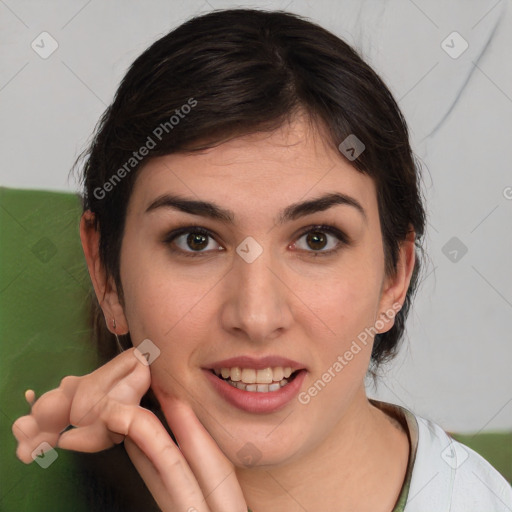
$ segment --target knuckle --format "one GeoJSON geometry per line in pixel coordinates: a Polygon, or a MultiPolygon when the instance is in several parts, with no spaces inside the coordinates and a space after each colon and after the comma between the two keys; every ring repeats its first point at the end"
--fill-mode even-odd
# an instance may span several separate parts
{"type": "Polygon", "coordinates": [[[73,376],[65,376],[65,377],[61,379],[59,386],[64,391],[74,386],[79,377],[73,376]]]}
{"type": "Polygon", "coordinates": [[[19,441],[20,433],[22,431],[23,417],[21,417],[16,420],[12,425],[11,430],[15,438],[19,441]]]}
{"type": "Polygon", "coordinates": [[[26,464],[30,463],[31,459],[28,454],[28,449],[25,445],[20,443],[17,448],[16,451],[16,457],[21,461],[26,464]]]}
{"type": "Polygon", "coordinates": [[[37,426],[35,419],[32,416],[29,415],[18,418],[13,424],[12,427],[12,432],[16,439],[21,442],[23,440],[34,435],[38,431],[37,426]]]}
{"type": "Polygon", "coordinates": [[[175,447],[169,445],[165,445],[161,451],[162,459],[166,461],[166,465],[172,474],[181,474],[186,473],[186,467],[184,462],[181,457],[176,451],[175,447]]]}
{"type": "Polygon", "coordinates": [[[124,436],[128,435],[132,421],[132,414],[130,409],[122,406],[117,402],[110,400],[101,413],[101,420],[109,431],[113,433],[119,434],[124,436]]]}

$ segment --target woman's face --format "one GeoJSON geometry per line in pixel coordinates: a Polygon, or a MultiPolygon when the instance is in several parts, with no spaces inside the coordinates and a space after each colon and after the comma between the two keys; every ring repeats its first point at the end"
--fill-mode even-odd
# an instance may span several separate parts
{"type": "MultiPolygon", "coordinates": [[[[260,464],[280,464],[305,454],[331,435],[365,399],[363,380],[368,367],[376,319],[394,304],[394,290],[384,275],[384,257],[374,181],[358,172],[300,118],[270,134],[247,135],[196,155],[175,154],[151,159],[138,175],[128,207],[121,253],[121,278],[125,299],[125,313],[134,346],[148,338],[161,352],[151,366],[153,389],[166,415],[171,414],[168,396],[177,396],[188,403],[227,456],[236,464],[243,465],[247,455],[260,464]],[[236,382],[259,380],[262,392],[239,389],[213,374],[223,366],[232,369],[226,374],[236,382]],[[320,202],[302,207],[297,206],[334,194],[347,197],[362,208],[343,202],[320,202]],[[283,387],[281,367],[298,370],[296,377],[283,387]],[[171,196],[190,202],[186,212],[172,206],[171,196]],[[269,380],[282,382],[270,390],[263,384],[269,380]],[[179,228],[188,228],[172,240],[170,234],[179,228]],[[197,233],[198,226],[211,234],[197,233]],[[213,215],[219,209],[225,213],[213,215]]],[[[385,332],[393,325],[389,322],[378,330],[385,332]]]]}

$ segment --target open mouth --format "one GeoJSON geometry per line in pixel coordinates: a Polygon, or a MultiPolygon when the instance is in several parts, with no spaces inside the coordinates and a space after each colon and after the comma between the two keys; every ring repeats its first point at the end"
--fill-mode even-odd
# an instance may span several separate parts
{"type": "Polygon", "coordinates": [[[243,391],[264,393],[277,391],[295,379],[297,375],[301,370],[293,370],[290,368],[267,368],[263,370],[241,369],[236,368],[232,369],[215,369],[209,370],[220,379],[232,386],[243,391]]]}

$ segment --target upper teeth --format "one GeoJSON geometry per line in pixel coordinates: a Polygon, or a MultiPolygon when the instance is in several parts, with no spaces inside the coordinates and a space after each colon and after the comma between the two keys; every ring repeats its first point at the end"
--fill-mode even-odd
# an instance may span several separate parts
{"type": "Polygon", "coordinates": [[[215,369],[214,371],[217,375],[221,375],[225,379],[230,379],[235,382],[241,381],[248,384],[268,384],[281,381],[284,378],[288,378],[292,372],[292,367],[280,367],[260,369],[256,370],[256,369],[233,367],[234,368],[227,368],[215,369]]]}

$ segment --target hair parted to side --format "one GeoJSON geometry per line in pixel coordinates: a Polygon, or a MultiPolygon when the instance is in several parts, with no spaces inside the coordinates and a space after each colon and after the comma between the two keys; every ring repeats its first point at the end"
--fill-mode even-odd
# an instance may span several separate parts
{"type": "MultiPolygon", "coordinates": [[[[352,133],[365,144],[365,150],[352,164],[357,170],[369,176],[375,181],[384,249],[386,276],[396,273],[400,244],[411,230],[415,231],[416,261],[406,298],[389,331],[375,336],[371,368],[375,371],[381,363],[393,357],[404,334],[405,323],[418,282],[423,253],[422,240],[427,219],[420,191],[420,169],[411,150],[406,122],[386,85],[349,45],[330,32],[300,16],[288,12],[245,9],[218,10],[190,19],[154,43],[134,61],[120,84],[113,101],[99,120],[91,145],[78,157],[74,167],[83,159],[83,209],[94,211],[96,228],[100,231],[100,256],[108,276],[113,278],[123,304],[123,291],[120,279],[120,251],[127,206],[138,171],[151,157],[180,152],[193,152],[215,146],[240,135],[275,130],[302,112],[311,123],[323,128],[334,148],[352,133]],[[144,147],[145,158],[133,157],[134,153],[144,147]]],[[[101,356],[107,360],[116,354],[116,339],[107,329],[97,299],[93,296],[93,312],[96,335],[101,356]]],[[[131,346],[128,334],[124,339],[125,346],[131,346]]]]}

